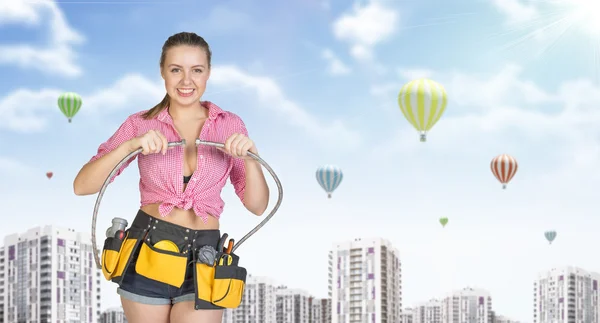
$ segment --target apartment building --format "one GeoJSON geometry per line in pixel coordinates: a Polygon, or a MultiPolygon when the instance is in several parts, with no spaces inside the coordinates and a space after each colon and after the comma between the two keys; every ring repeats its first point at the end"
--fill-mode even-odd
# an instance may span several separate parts
{"type": "Polygon", "coordinates": [[[586,271],[576,267],[566,266],[553,269],[539,273],[537,278],[534,283],[533,294],[534,301],[533,318],[533,323],[599,323],[599,311],[598,282],[600,279],[600,274],[593,272],[586,271]]]}
{"type": "Polygon", "coordinates": [[[222,323],[276,323],[276,300],[277,284],[271,279],[267,277],[248,275],[242,301],[239,307],[235,309],[225,309],[223,317],[222,323]]]}
{"type": "Polygon", "coordinates": [[[466,288],[453,292],[442,300],[442,323],[492,323],[492,300],[489,292],[482,289],[468,288],[466,288]]]}
{"type": "Polygon", "coordinates": [[[332,300],[332,323],[394,323],[399,322],[402,308],[401,277],[401,266],[398,250],[392,247],[390,242],[381,238],[359,239],[334,244],[329,256],[329,293],[332,300]]]}
{"type": "Polygon", "coordinates": [[[276,292],[276,323],[313,323],[312,313],[313,315],[312,306],[313,297],[303,290],[299,289],[292,289],[285,287],[279,287],[276,292]]]}
{"type": "Polygon", "coordinates": [[[122,307],[116,307],[112,308],[109,308],[102,312],[101,316],[100,317],[100,323],[128,323],[127,319],[126,318],[122,307]]]}
{"type": "Polygon", "coordinates": [[[400,323],[413,323],[413,309],[411,308],[405,308],[402,312],[401,316],[400,323]]]}
{"type": "Polygon", "coordinates": [[[504,316],[500,315],[494,315],[493,318],[493,322],[491,323],[521,323],[520,321],[514,320],[504,316]]]}
{"type": "Polygon", "coordinates": [[[331,299],[318,299],[316,298],[312,300],[312,312],[311,323],[331,323],[331,299]]]}
{"type": "Polygon", "coordinates": [[[416,306],[412,308],[412,318],[414,323],[442,323],[442,310],[443,304],[441,300],[435,299],[430,299],[429,301],[421,303],[416,306]]]}
{"type": "Polygon", "coordinates": [[[5,322],[4,317],[4,307],[3,305],[5,301],[5,291],[4,293],[5,288],[4,267],[5,267],[4,256],[4,247],[0,247],[0,323],[4,323],[5,322]]]}
{"type": "Polygon", "coordinates": [[[2,269],[0,276],[1,283],[0,306],[3,312],[2,322],[61,323],[79,322],[84,323],[97,323],[100,316],[100,270],[96,268],[93,258],[90,235],[69,229],[52,226],[31,228],[25,234],[14,234],[6,236],[0,262],[2,269]]]}

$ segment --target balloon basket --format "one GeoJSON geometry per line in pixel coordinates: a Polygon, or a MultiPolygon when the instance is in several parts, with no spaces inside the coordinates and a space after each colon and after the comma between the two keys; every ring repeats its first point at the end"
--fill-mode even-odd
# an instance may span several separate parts
{"type": "Polygon", "coordinates": [[[504,183],[502,186],[502,189],[506,189],[507,187],[506,183],[505,185],[504,183]]]}
{"type": "Polygon", "coordinates": [[[421,133],[420,136],[420,142],[426,142],[426,135],[425,133],[421,133]]]}

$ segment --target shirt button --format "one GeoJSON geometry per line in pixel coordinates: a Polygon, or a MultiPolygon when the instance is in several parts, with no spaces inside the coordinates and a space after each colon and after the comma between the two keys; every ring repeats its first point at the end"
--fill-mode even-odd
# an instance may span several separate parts
{"type": "Polygon", "coordinates": [[[205,157],[202,155],[200,155],[200,159],[203,159],[205,157]]]}
{"type": "Polygon", "coordinates": [[[194,178],[191,180],[196,181],[197,181],[197,178],[194,178]]]}

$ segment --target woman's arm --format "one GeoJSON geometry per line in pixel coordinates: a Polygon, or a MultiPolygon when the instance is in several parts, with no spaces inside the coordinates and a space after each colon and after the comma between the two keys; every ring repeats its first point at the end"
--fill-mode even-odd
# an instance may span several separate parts
{"type": "MultiPolygon", "coordinates": [[[[262,164],[248,156],[243,158],[233,158],[233,166],[230,175],[230,179],[235,189],[236,193],[242,202],[246,209],[256,215],[262,215],[265,211],[268,205],[269,199],[269,188],[266,182],[262,169],[262,164]]],[[[248,138],[248,132],[243,121],[238,119],[234,132],[242,134],[248,138]]],[[[248,151],[257,155],[258,153],[255,144],[248,151]]]]}
{"type": "MultiPolygon", "coordinates": [[[[96,155],[92,157],[90,161],[84,165],[75,178],[73,184],[74,193],[77,195],[89,195],[98,193],[107,177],[117,164],[130,153],[136,150],[139,144],[136,139],[137,131],[131,115],[116,131],[108,140],[100,145],[96,155]]],[[[135,157],[127,161],[111,180],[111,182],[136,158],[135,157]]]]}
{"type": "MultiPolygon", "coordinates": [[[[243,201],[244,206],[251,212],[256,215],[262,215],[265,211],[268,205],[269,199],[269,188],[262,170],[262,165],[254,159],[244,159],[245,177],[245,189],[243,201]]],[[[252,149],[249,151],[257,155],[256,149],[252,149]]]]}
{"type": "MultiPolygon", "coordinates": [[[[77,175],[73,183],[74,193],[79,196],[95,194],[99,191],[110,173],[118,163],[130,153],[136,150],[132,139],[121,144],[111,151],[99,158],[89,162],[83,166],[77,175]]],[[[133,159],[126,163],[129,164],[133,159]]]]}

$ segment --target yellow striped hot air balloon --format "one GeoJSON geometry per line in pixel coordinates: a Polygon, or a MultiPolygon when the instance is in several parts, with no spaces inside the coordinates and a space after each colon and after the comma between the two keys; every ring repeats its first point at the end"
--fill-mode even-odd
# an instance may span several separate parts
{"type": "Polygon", "coordinates": [[[447,105],[447,94],[445,89],[440,84],[428,79],[418,79],[409,82],[402,87],[398,96],[398,104],[403,114],[410,124],[420,132],[420,141],[425,142],[427,133],[437,122],[441,117],[445,110],[447,105]]]}

